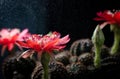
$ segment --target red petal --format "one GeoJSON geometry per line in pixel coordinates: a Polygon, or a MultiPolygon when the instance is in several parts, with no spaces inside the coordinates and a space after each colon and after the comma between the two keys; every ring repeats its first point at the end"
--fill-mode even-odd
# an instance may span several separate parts
{"type": "Polygon", "coordinates": [[[11,43],[10,42],[10,40],[8,39],[3,39],[1,42],[3,45],[11,43]]]}
{"type": "Polygon", "coordinates": [[[93,18],[93,20],[98,21],[104,21],[104,19],[99,17],[95,17],[97,18],[93,18]]]}
{"type": "Polygon", "coordinates": [[[8,46],[4,45],[3,46],[1,50],[1,56],[3,56],[5,51],[7,47],[8,46]]]}
{"type": "Polygon", "coordinates": [[[18,37],[18,35],[14,35],[11,40],[11,42],[16,42],[18,37]]]}
{"type": "Polygon", "coordinates": [[[99,12],[96,14],[99,16],[93,19],[97,21],[102,21],[113,22],[114,21],[113,17],[113,13],[111,11],[107,10],[103,12],[99,12]]]}
{"type": "Polygon", "coordinates": [[[11,43],[12,44],[8,44],[8,50],[11,51],[13,49],[14,45],[11,43]]]}
{"type": "Polygon", "coordinates": [[[26,48],[30,48],[27,43],[25,43],[21,41],[17,41],[17,44],[19,44],[19,46],[26,48]]]}
{"type": "Polygon", "coordinates": [[[20,33],[20,29],[15,28],[10,30],[12,31],[9,33],[11,35],[9,36],[13,36],[20,33]]]}
{"type": "Polygon", "coordinates": [[[25,37],[27,35],[28,31],[28,29],[24,29],[19,35],[18,39],[16,40],[23,41],[23,37],[25,37]]]}
{"type": "Polygon", "coordinates": [[[21,58],[27,58],[31,56],[34,52],[33,50],[28,50],[24,52],[19,56],[19,58],[23,57],[21,58]]]}
{"type": "Polygon", "coordinates": [[[117,12],[115,13],[113,18],[115,19],[116,23],[118,23],[120,26],[120,12],[117,12]]]}
{"type": "Polygon", "coordinates": [[[50,51],[48,50],[55,49],[53,48],[55,45],[59,40],[60,39],[56,39],[46,44],[45,45],[43,49],[46,51],[50,51]]]}
{"type": "Polygon", "coordinates": [[[69,42],[70,40],[69,35],[67,35],[65,36],[59,40],[58,45],[65,44],[69,42]]]}
{"type": "Polygon", "coordinates": [[[22,52],[23,49],[16,41],[15,43],[22,52]]]}
{"type": "Polygon", "coordinates": [[[30,40],[28,40],[26,41],[29,47],[34,48],[34,46],[39,45],[35,42],[30,40]]]}
{"type": "Polygon", "coordinates": [[[110,23],[107,22],[105,22],[101,24],[100,27],[102,29],[108,24],[110,23]]]}
{"type": "Polygon", "coordinates": [[[5,37],[9,35],[9,33],[8,29],[2,29],[0,32],[0,36],[3,37],[5,37]]]}

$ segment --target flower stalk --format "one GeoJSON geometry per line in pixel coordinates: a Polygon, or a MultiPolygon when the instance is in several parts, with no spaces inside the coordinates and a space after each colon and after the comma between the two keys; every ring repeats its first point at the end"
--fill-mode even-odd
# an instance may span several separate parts
{"type": "Polygon", "coordinates": [[[111,24],[110,28],[111,26],[111,31],[115,32],[114,33],[114,42],[110,52],[111,55],[117,54],[119,48],[120,40],[120,29],[117,25],[113,24],[111,24]]]}
{"type": "Polygon", "coordinates": [[[43,75],[42,79],[50,79],[49,69],[49,65],[50,57],[49,53],[43,52],[41,58],[41,63],[43,67],[44,72],[43,75]]]}
{"type": "Polygon", "coordinates": [[[113,55],[117,53],[119,48],[120,39],[119,34],[118,35],[115,31],[114,34],[114,42],[110,52],[111,55],[113,55]]]}
{"type": "Polygon", "coordinates": [[[104,45],[104,39],[105,41],[104,35],[101,29],[100,30],[100,26],[98,25],[95,30],[92,37],[92,41],[94,45],[95,49],[95,53],[94,62],[94,66],[97,68],[101,66],[101,50],[103,43],[104,45]]]}
{"type": "Polygon", "coordinates": [[[100,64],[101,60],[101,48],[99,46],[95,46],[95,55],[94,62],[94,66],[98,68],[99,67],[101,66],[101,62],[100,64]]]}

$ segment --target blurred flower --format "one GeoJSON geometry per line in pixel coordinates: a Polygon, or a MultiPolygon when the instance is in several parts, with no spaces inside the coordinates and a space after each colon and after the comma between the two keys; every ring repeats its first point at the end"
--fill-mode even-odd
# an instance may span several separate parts
{"type": "Polygon", "coordinates": [[[69,35],[67,35],[64,37],[60,38],[61,34],[60,36],[60,33],[56,32],[51,32],[43,36],[41,35],[34,34],[24,39],[26,40],[22,41],[18,41],[18,44],[22,47],[31,49],[39,53],[45,52],[50,53],[54,50],[58,50],[63,49],[66,45],[65,44],[69,42],[70,38],[69,39],[69,35]]]}
{"type": "Polygon", "coordinates": [[[15,28],[13,29],[1,29],[0,32],[0,45],[2,45],[2,50],[1,54],[2,56],[6,48],[8,48],[8,51],[12,51],[12,48],[13,50],[15,43],[17,45],[19,45],[15,42],[19,40],[20,41],[24,40],[23,39],[23,37],[25,37],[27,35],[28,31],[28,29],[24,29],[21,33],[20,30],[20,29],[15,28]]]}
{"type": "Polygon", "coordinates": [[[94,18],[94,20],[99,21],[104,21],[103,26],[101,27],[103,27],[108,24],[118,24],[116,25],[120,26],[120,11],[111,12],[110,10],[107,10],[103,12],[98,12],[97,15],[99,17],[94,18]]]}

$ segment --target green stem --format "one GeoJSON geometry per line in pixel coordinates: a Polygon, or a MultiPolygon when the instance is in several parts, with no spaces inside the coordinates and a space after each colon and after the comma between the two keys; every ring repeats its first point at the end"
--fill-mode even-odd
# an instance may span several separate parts
{"type": "Polygon", "coordinates": [[[50,55],[48,53],[44,52],[43,51],[41,58],[41,63],[43,67],[44,72],[43,75],[42,79],[50,79],[49,68],[50,55]]]}
{"type": "Polygon", "coordinates": [[[49,74],[49,69],[47,65],[43,67],[44,71],[43,75],[43,79],[50,79],[49,74]]]}
{"type": "Polygon", "coordinates": [[[110,52],[111,56],[112,55],[116,54],[118,52],[120,40],[118,32],[114,32],[114,42],[110,52]]]}
{"type": "Polygon", "coordinates": [[[97,66],[97,68],[101,66],[101,47],[99,47],[95,46],[95,53],[94,64],[96,68],[97,66]]]}

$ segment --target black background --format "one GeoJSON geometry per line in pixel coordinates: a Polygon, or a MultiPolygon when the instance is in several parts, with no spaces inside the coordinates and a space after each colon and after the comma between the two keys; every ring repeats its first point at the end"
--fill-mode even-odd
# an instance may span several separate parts
{"type": "MultiPolygon", "coordinates": [[[[68,45],[67,48],[69,48],[73,41],[83,38],[89,38],[91,39],[92,34],[94,30],[94,29],[98,23],[99,22],[94,21],[93,18],[96,17],[96,12],[101,11],[107,10],[107,9],[111,10],[115,9],[119,10],[120,8],[120,4],[118,0],[114,1],[116,0],[0,0],[0,29],[3,28],[14,28],[14,27],[22,29],[27,28],[29,29],[31,33],[40,33],[45,34],[49,32],[50,31],[57,31],[61,33],[62,35],[63,36],[69,33],[71,40],[68,45]]],[[[109,31],[109,26],[103,29],[103,31],[105,35],[106,40],[105,43],[107,46],[111,46],[113,41],[113,33],[109,31]]]]}

